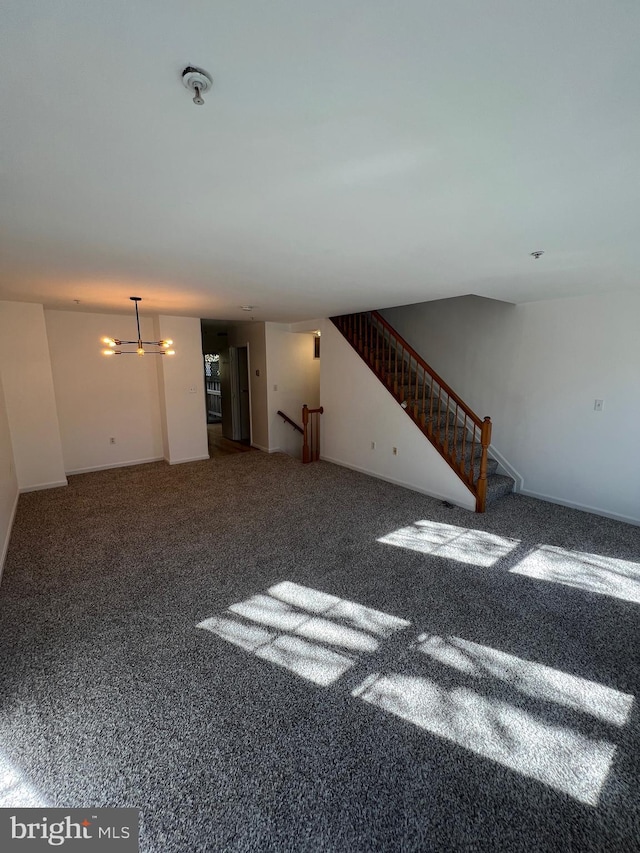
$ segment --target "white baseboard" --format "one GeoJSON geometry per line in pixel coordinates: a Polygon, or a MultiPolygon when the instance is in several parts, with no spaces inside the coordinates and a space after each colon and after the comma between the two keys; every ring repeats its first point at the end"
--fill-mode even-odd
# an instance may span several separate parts
{"type": "Polygon", "coordinates": [[[265,447],[254,442],[253,443],[252,441],[251,446],[263,452],[269,453],[272,452],[268,447],[265,447]]]}
{"type": "Polygon", "coordinates": [[[547,502],[587,512],[620,521],[640,527],[640,519],[609,512],[601,508],[586,505],[543,494],[521,489],[520,494],[547,502]]]}
{"type": "Polygon", "coordinates": [[[180,459],[172,460],[174,459],[166,460],[171,465],[182,464],[192,462],[209,460],[210,456],[208,454],[204,455],[200,455],[192,457],[180,459]]]}
{"type": "Polygon", "coordinates": [[[37,484],[25,487],[19,489],[20,494],[36,491],[49,489],[61,487],[65,487],[69,484],[66,478],[64,480],[56,481],[45,483],[37,484]]]}
{"type": "Polygon", "coordinates": [[[72,475],[95,472],[123,467],[127,467],[161,461],[163,461],[163,456],[155,457],[139,459],[116,463],[111,463],[97,466],[93,466],[66,471],[67,475],[72,475]]]}
{"type": "Polygon", "coordinates": [[[390,483],[433,498],[439,500],[445,501],[468,511],[475,511],[475,500],[470,492],[470,498],[474,506],[465,506],[450,496],[440,494],[432,491],[428,491],[412,484],[385,476],[340,460],[325,456],[320,456],[321,461],[328,462],[390,483]]]}
{"type": "Polygon", "coordinates": [[[16,494],[13,507],[10,516],[5,539],[2,545],[2,549],[0,551],[0,582],[1,582],[4,565],[9,545],[13,525],[17,509],[20,491],[16,491],[16,494]]]}

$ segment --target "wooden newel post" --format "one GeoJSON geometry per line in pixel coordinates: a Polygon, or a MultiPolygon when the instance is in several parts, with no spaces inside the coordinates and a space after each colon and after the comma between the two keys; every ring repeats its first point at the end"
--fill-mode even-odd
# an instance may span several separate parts
{"type": "Polygon", "coordinates": [[[302,463],[309,463],[311,460],[311,453],[309,443],[308,427],[309,423],[309,412],[307,404],[304,404],[302,410],[303,434],[303,448],[302,463]]]}
{"type": "Polygon", "coordinates": [[[483,513],[486,508],[487,470],[488,449],[491,442],[491,436],[492,426],[490,417],[486,416],[484,419],[481,430],[481,444],[482,450],[480,462],[480,471],[477,485],[476,508],[476,512],[483,513]]]}

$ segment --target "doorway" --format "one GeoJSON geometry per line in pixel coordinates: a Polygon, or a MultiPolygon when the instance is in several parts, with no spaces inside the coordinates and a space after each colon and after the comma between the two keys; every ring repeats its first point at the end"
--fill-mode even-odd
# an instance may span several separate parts
{"type": "Polygon", "coordinates": [[[222,404],[220,374],[220,358],[219,353],[204,353],[206,403],[207,425],[220,423],[222,419],[222,404]]]}
{"type": "Polygon", "coordinates": [[[223,437],[229,440],[237,441],[249,445],[251,438],[249,387],[249,355],[247,346],[238,347],[230,346],[220,357],[220,375],[222,414],[221,419],[223,437]]]}
{"type": "Polygon", "coordinates": [[[251,416],[249,374],[249,345],[242,346],[229,346],[229,324],[220,320],[201,320],[202,344],[209,452],[212,457],[244,452],[251,449],[251,416]]]}

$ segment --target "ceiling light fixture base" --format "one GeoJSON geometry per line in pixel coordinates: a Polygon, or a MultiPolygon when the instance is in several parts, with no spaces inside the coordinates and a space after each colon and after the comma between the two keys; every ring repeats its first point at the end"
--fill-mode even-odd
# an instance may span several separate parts
{"type": "Polygon", "coordinates": [[[193,102],[199,106],[204,104],[203,94],[210,90],[213,84],[212,78],[207,72],[200,68],[193,66],[187,66],[182,73],[182,81],[185,88],[194,93],[193,102]]]}

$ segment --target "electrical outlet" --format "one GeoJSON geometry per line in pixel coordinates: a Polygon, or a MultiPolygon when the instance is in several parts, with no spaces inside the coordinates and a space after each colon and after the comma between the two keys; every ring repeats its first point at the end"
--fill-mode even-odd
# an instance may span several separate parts
{"type": "Polygon", "coordinates": [[[189,393],[193,394],[197,393],[197,387],[194,385],[193,385],[189,387],[189,393]]]}
{"type": "Polygon", "coordinates": [[[114,437],[110,437],[110,444],[112,445],[116,444],[116,438],[114,437]]]}
{"type": "Polygon", "coordinates": [[[393,455],[396,456],[398,455],[398,449],[397,447],[393,447],[392,450],[393,455]]]}
{"type": "Polygon", "coordinates": [[[275,384],[273,386],[273,391],[276,392],[278,391],[278,386],[279,385],[275,384]]]}
{"type": "Polygon", "coordinates": [[[377,442],[373,441],[371,443],[371,450],[375,450],[376,448],[376,443],[377,442]]]}
{"type": "Polygon", "coordinates": [[[604,401],[602,400],[596,399],[594,402],[594,411],[598,412],[602,412],[603,410],[604,405],[604,401]]]}

